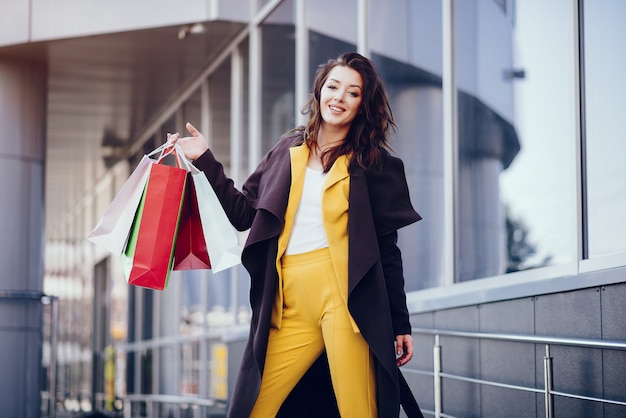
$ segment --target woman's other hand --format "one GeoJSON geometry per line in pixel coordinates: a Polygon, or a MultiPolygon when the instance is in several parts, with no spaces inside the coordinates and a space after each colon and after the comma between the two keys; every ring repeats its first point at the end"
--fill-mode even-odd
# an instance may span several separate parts
{"type": "Polygon", "coordinates": [[[409,362],[413,356],[413,340],[410,334],[406,334],[404,335],[397,335],[395,341],[396,358],[396,363],[398,367],[402,366],[409,362]]]}
{"type": "Polygon", "coordinates": [[[181,138],[179,134],[168,134],[167,142],[171,144],[178,143],[182,150],[186,158],[192,161],[201,156],[208,148],[208,143],[206,139],[191,123],[187,123],[186,128],[192,136],[183,137],[181,138]]]}

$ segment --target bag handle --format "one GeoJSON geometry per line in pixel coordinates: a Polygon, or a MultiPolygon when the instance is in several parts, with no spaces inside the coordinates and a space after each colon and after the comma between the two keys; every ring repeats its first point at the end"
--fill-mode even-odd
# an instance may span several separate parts
{"type": "Polygon", "coordinates": [[[173,154],[176,158],[178,168],[184,169],[194,174],[196,174],[200,172],[185,155],[182,149],[178,143],[175,143],[172,147],[172,145],[166,142],[155,149],[146,155],[149,157],[159,154],[157,158],[157,163],[161,163],[162,160],[168,155],[173,154]]]}
{"type": "Polygon", "coordinates": [[[185,155],[182,149],[177,142],[174,146],[175,150],[174,151],[180,168],[182,168],[192,173],[192,174],[196,174],[200,172],[185,155]]]}
{"type": "Polygon", "coordinates": [[[157,154],[159,154],[157,161],[159,162],[166,156],[173,152],[173,147],[171,146],[166,142],[147,154],[148,157],[151,157],[157,154]]]}

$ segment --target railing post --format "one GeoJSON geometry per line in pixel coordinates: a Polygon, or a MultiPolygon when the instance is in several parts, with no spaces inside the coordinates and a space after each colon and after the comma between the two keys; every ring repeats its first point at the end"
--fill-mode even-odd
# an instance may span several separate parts
{"type": "Polygon", "coordinates": [[[49,381],[49,418],[56,418],[56,400],[57,372],[56,368],[58,349],[58,331],[59,309],[59,299],[56,297],[48,297],[51,307],[50,339],[50,354],[48,367],[49,381]]]}
{"type": "Polygon", "coordinates": [[[545,348],[546,352],[544,359],[544,382],[545,392],[544,390],[545,398],[545,414],[546,418],[552,418],[554,415],[553,399],[552,390],[553,389],[552,384],[552,358],[550,355],[550,345],[546,344],[545,348]]]}
{"type": "Polygon", "coordinates": [[[434,396],[434,402],[435,418],[441,418],[442,410],[442,404],[441,381],[441,348],[438,333],[435,337],[435,343],[433,347],[433,354],[434,396]]]}
{"type": "Polygon", "coordinates": [[[131,418],[132,412],[132,402],[130,399],[126,398],[125,400],[124,398],[123,409],[123,417],[126,418],[131,418]]]}

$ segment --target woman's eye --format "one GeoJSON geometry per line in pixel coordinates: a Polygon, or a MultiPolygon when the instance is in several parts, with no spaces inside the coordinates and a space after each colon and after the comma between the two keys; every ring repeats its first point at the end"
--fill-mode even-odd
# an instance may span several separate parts
{"type": "Polygon", "coordinates": [[[335,90],[337,87],[333,85],[328,85],[327,88],[330,89],[335,90]]]}
{"type": "Polygon", "coordinates": [[[349,95],[352,97],[358,97],[358,93],[356,92],[349,92],[349,95]]]}

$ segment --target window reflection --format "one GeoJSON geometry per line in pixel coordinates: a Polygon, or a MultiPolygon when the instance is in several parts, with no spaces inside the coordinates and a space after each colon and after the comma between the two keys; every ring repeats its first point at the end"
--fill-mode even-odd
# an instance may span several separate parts
{"type": "Polygon", "coordinates": [[[565,0],[543,3],[527,1],[503,2],[483,0],[475,2],[457,2],[455,10],[455,74],[458,90],[458,135],[456,281],[463,281],[571,261],[576,238],[572,226],[575,212],[572,184],[576,183],[572,175],[575,137],[573,22],[573,3],[565,0]]]}
{"type": "Polygon", "coordinates": [[[261,79],[262,87],[261,124],[262,140],[261,152],[262,156],[275,144],[283,133],[293,128],[295,123],[295,95],[294,91],[295,79],[295,26],[293,22],[294,8],[292,0],[286,0],[275,10],[263,24],[261,28],[262,46],[262,74],[261,79]]]}
{"type": "MultiPolygon", "coordinates": [[[[370,0],[369,6],[368,38],[370,42],[371,57],[387,86],[392,109],[399,129],[392,144],[397,155],[403,159],[412,200],[416,208],[426,220],[400,231],[399,244],[403,252],[406,287],[409,291],[437,286],[441,283],[443,214],[442,179],[442,125],[441,78],[442,47],[441,28],[441,2],[430,0],[408,2],[400,7],[390,8],[384,0],[370,0]]],[[[350,1],[332,6],[341,8],[341,13],[332,14],[343,18],[340,25],[326,14],[322,18],[312,10],[306,10],[309,28],[309,75],[311,84],[317,67],[322,63],[347,51],[356,51],[356,20],[344,19],[346,15],[357,15],[357,1],[350,1]]]]}
{"type": "Polygon", "coordinates": [[[404,7],[390,8],[384,0],[370,1],[370,42],[372,50],[372,58],[388,87],[392,109],[398,126],[395,140],[392,144],[397,154],[403,159],[412,201],[417,210],[425,219],[400,231],[399,244],[402,249],[406,284],[405,288],[409,291],[438,286],[442,283],[443,211],[443,128],[441,78],[442,52],[441,1],[425,1],[408,2],[404,7]]]}
{"type": "Polygon", "coordinates": [[[585,62],[586,135],[588,228],[588,246],[590,258],[626,251],[626,242],[623,237],[626,230],[626,188],[624,180],[626,176],[626,166],[624,162],[626,147],[622,132],[623,116],[625,104],[626,81],[623,75],[626,68],[626,52],[623,46],[623,41],[626,37],[626,27],[622,24],[626,19],[626,3],[620,0],[595,0],[585,2],[584,10],[585,62]]]}
{"type": "MultiPolygon", "coordinates": [[[[194,334],[202,331],[205,327],[224,326],[232,325],[237,322],[237,307],[232,306],[231,296],[232,292],[231,284],[236,277],[235,269],[230,269],[217,273],[207,270],[180,270],[182,287],[181,298],[181,322],[179,331],[181,335],[194,334]]],[[[205,133],[211,144],[211,148],[216,157],[224,166],[228,175],[235,169],[231,165],[230,151],[231,143],[231,128],[230,124],[231,112],[231,61],[227,59],[208,77],[209,103],[209,131],[205,133]]],[[[183,107],[184,113],[184,120],[192,122],[196,127],[200,127],[201,95],[200,89],[186,101],[183,107]]]]}

